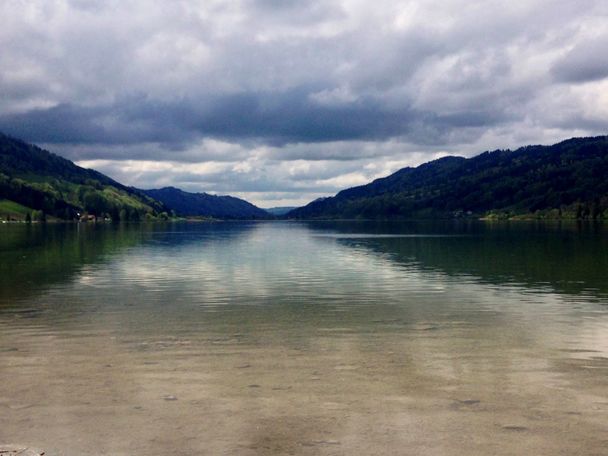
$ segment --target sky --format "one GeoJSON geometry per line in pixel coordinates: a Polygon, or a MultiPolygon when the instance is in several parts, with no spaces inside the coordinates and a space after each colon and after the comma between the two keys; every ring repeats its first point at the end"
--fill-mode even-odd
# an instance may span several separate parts
{"type": "Polygon", "coordinates": [[[94,168],[126,184],[148,189],[172,185],[189,191],[236,195],[263,207],[299,205],[445,155],[474,156],[486,150],[513,148],[530,144],[551,144],[570,137],[608,134],[608,2],[604,0],[483,0],[373,0],[199,0],[0,0],[0,131],[37,144],[85,167],[94,168]]]}

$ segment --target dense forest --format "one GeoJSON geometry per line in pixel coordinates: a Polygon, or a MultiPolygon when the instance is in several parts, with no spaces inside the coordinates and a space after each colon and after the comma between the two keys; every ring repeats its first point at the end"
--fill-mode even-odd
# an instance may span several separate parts
{"type": "Polygon", "coordinates": [[[226,219],[251,219],[270,218],[271,214],[242,199],[230,196],[221,196],[204,193],[191,193],[172,187],[167,187],[159,189],[144,190],[145,194],[163,203],[172,209],[179,216],[198,216],[219,218],[226,219]]]}
{"type": "Polygon", "coordinates": [[[96,171],[82,168],[68,160],[19,140],[0,134],[0,216],[17,220],[25,220],[32,219],[42,221],[49,217],[66,220],[87,218],[136,221],[145,219],[168,218],[168,208],[139,190],[125,186],[96,171]]]}
{"type": "Polygon", "coordinates": [[[387,177],[376,180],[369,184],[344,190],[333,197],[318,200],[288,213],[286,217],[302,219],[354,219],[483,217],[488,218],[550,218],[591,219],[608,218],[608,136],[591,138],[575,138],[550,146],[529,146],[514,150],[495,150],[470,158],[446,157],[412,168],[404,168],[387,177]]]}

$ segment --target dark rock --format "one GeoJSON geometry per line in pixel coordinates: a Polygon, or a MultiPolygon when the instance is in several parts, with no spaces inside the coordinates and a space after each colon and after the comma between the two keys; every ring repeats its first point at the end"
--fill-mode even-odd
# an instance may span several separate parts
{"type": "Polygon", "coordinates": [[[0,444],[0,455],[3,456],[41,456],[45,454],[44,451],[39,450],[20,445],[4,445],[0,444]]]}
{"type": "Polygon", "coordinates": [[[530,430],[527,427],[514,425],[507,425],[502,427],[505,430],[520,432],[526,431],[530,430]]]}

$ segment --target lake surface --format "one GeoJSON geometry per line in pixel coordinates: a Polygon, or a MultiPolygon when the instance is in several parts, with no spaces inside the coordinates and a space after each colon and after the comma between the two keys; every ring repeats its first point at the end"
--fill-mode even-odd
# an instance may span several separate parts
{"type": "Polygon", "coordinates": [[[608,447],[608,231],[602,226],[588,224],[378,223],[369,222],[283,223],[225,223],[138,225],[0,225],[0,443],[22,444],[45,449],[47,455],[463,455],[605,455],[608,447]]]}

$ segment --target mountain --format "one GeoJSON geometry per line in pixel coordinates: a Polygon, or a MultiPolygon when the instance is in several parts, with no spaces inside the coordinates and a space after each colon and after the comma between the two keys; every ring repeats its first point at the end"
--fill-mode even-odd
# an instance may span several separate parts
{"type": "Polygon", "coordinates": [[[497,150],[469,158],[449,156],[412,168],[404,168],[387,177],[378,179],[369,184],[344,190],[332,197],[312,202],[287,214],[287,218],[310,219],[320,218],[331,219],[366,218],[371,219],[402,218],[447,218],[464,216],[498,218],[520,217],[525,218],[536,217],[586,219],[608,218],[608,136],[590,138],[575,138],[550,146],[528,146],[513,150],[497,150]]]}
{"type": "Polygon", "coordinates": [[[176,214],[182,216],[200,216],[221,218],[242,219],[248,219],[269,218],[269,214],[265,211],[246,201],[232,196],[222,196],[212,195],[205,193],[192,193],[183,191],[173,187],[166,187],[161,189],[141,190],[147,195],[152,198],[161,202],[175,211],[176,214]]]}
{"type": "Polygon", "coordinates": [[[85,213],[100,217],[109,217],[115,220],[136,220],[166,216],[167,207],[136,189],[127,187],[96,171],[79,167],[72,162],[40,148],[0,133],[0,216],[23,220],[32,214],[35,218],[44,219],[48,216],[69,220],[74,219],[85,213]]]}
{"type": "Polygon", "coordinates": [[[269,213],[241,199],[229,196],[217,196],[204,193],[190,193],[171,187],[154,190],[142,190],[125,186],[94,170],[82,168],[70,161],[40,148],[0,133],[0,217],[21,220],[32,216],[43,219],[47,216],[66,220],[74,219],[85,213],[114,220],[134,220],[168,218],[167,212],[173,211],[178,215],[241,219],[250,218],[270,218],[269,213]]]}
{"type": "Polygon", "coordinates": [[[294,206],[286,206],[284,207],[276,207],[263,209],[267,212],[274,216],[282,216],[295,209],[297,208],[294,206]]]}

